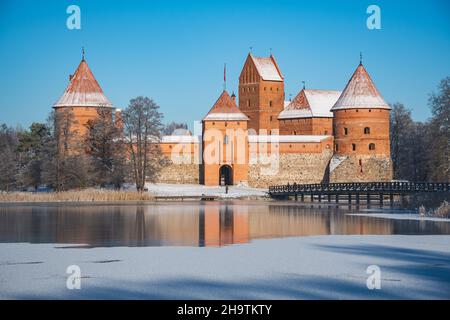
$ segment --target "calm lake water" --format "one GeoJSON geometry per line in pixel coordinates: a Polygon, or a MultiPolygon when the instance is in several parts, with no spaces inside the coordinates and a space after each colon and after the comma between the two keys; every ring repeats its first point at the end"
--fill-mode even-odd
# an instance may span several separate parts
{"type": "MultiPolygon", "coordinates": [[[[163,202],[148,204],[54,204],[0,205],[0,243],[24,242],[29,243],[42,243],[69,244],[78,244],[82,247],[141,246],[219,246],[250,242],[255,239],[316,235],[383,235],[396,234],[411,235],[450,234],[450,222],[384,219],[373,217],[348,215],[348,209],[338,209],[334,207],[314,208],[291,202],[253,201],[237,201],[189,202],[163,202]]],[[[362,213],[364,209],[359,209],[350,213],[362,213]]]]}

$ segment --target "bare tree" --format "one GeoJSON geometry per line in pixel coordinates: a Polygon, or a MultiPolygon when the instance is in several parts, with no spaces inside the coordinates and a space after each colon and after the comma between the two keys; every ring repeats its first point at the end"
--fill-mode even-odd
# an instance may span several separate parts
{"type": "Polygon", "coordinates": [[[430,141],[430,155],[431,159],[430,168],[431,169],[430,178],[436,181],[450,181],[450,77],[446,77],[438,84],[438,93],[431,93],[429,101],[429,106],[433,116],[430,122],[430,134],[432,138],[430,141]]]}
{"type": "Polygon", "coordinates": [[[123,118],[125,129],[127,144],[130,155],[133,171],[133,177],[138,191],[144,191],[146,180],[152,181],[156,178],[162,159],[160,151],[156,144],[159,140],[162,127],[161,121],[163,116],[159,111],[159,106],[150,98],[140,96],[134,99],[131,99],[128,107],[123,113],[123,118]]]}
{"type": "Polygon", "coordinates": [[[85,139],[88,154],[91,156],[93,168],[93,174],[92,178],[95,184],[103,186],[110,184],[114,184],[116,188],[120,188],[124,181],[125,176],[124,149],[121,129],[114,120],[112,110],[105,108],[98,108],[98,116],[95,120],[87,122],[88,132],[85,139]]]}
{"type": "Polygon", "coordinates": [[[164,126],[164,127],[162,130],[162,134],[165,135],[170,135],[179,130],[182,131],[187,131],[188,129],[188,127],[186,123],[177,123],[173,121],[164,126]]]}
{"type": "Polygon", "coordinates": [[[16,187],[18,170],[18,155],[17,151],[18,143],[17,131],[9,127],[4,124],[0,125],[0,190],[11,191],[16,187]]]}
{"type": "Polygon", "coordinates": [[[61,109],[50,114],[48,121],[55,126],[45,144],[45,156],[43,160],[42,181],[49,186],[53,187],[57,191],[61,191],[76,188],[84,188],[92,185],[90,159],[86,153],[84,143],[74,126],[77,122],[72,112],[68,109],[61,109]]]}

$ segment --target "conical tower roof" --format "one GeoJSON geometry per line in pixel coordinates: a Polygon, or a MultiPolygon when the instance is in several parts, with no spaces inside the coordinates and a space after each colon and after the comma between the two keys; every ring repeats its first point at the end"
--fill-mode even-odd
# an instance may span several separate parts
{"type": "Polygon", "coordinates": [[[83,58],[73,76],[71,76],[69,85],[68,85],[63,94],[54,105],[54,107],[112,107],[111,102],[107,99],[98,83],[84,58],[83,58]]]}
{"type": "Polygon", "coordinates": [[[360,63],[350,79],[341,95],[332,108],[331,111],[360,108],[373,108],[390,109],[389,105],[385,101],[375,86],[370,76],[362,64],[360,63]]]}
{"type": "Polygon", "coordinates": [[[224,90],[218,99],[203,120],[223,120],[227,121],[234,120],[239,120],[244,121],[249,120],[247,116],[239,109],[226,90],[224,90]]]}

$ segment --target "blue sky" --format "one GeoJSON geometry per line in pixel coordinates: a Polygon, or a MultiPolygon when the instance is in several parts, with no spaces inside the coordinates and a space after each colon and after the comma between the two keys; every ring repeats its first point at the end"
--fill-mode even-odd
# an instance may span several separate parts
{"type": "Polygon", "coordinates": [[[304,79],[308,88],[342,90],[359,62],[359,51],[363,52],[365,66],[387,102],[401,102],[413,110],[413,118],[424,121],[429,115],[427,103],[429,93],[435,90],[440,79],[450,75],[450,1],[381,1],[377,0],[281,1],[233,1],[112,1],[100,0],[78,1],[52,0],[42,1],[0,0],[0,111],[0,123],[27,126],[34,121],[44,121],[54,103],[66,88],[69,74],[73,73],[81,58],[81,46],[86,47],[86,59],[108,98],[118,107],[125,108],[132,97],[143,95],[151,97],[160,105],[166,121],[184,121],[192,127],[193,121],[203,117],[222,91],[223,64],[227,63],[228,90],[237,92],[238,76],[251,46],[256,56],[268,56],[271,47],[285,78],[286,98],[298,92],[304,79]],[[366,26],[366,9],[371,4],[377,4],[381,9],[382,30],[369,30],[366,26]],[[66,7],[76,3],[81,9],[81,30],[69,30],[66,26],[66,7]]]}

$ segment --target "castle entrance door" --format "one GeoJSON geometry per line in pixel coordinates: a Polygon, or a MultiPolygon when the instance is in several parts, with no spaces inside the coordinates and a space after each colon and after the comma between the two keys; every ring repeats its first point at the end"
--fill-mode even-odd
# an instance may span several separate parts
{"type": "Polygon", "coordinates": [[[232,170],[231,166],[227,165],[224,165],[220,167],[219,172],[219,184],[222,186],[228,185],[232,185],[233,184],[232,177],[232,170]]]}

